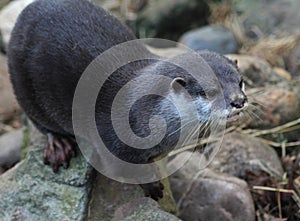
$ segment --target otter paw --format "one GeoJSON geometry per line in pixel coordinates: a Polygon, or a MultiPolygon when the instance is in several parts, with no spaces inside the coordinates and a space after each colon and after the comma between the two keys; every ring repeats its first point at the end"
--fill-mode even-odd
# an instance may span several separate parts
{"type": "Polygon", "coordinates": [[[70,160],[70,159],[76,155],[74,145],[75,147],[76,142],[70,138],[62,137],[49,133],[48,135],[47,133],[48,140],[48,144],[45,149],[44,154],[44,164],[52,166],[53,172],[57,173],[59,169],[60,166],[63,166],[64,168],[68,168],[70,160]]]}
{"type": "Polygon", "coordinates": [[[150,197],[155,200],[157,201],[159,198],[163,198],[163,191],[164,187],[162,183],[159,181],[151,183],[149,183],[140,185],[143,189],[146,197],[150,197]]]}

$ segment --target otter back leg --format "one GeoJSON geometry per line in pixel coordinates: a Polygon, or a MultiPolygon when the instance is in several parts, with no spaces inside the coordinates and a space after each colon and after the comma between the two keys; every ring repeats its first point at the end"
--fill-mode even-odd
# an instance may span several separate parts
{"type": "Polygon", "coordinates": [[[75,156],[76,154],[75,150],[76,142],[74,138],[66,137],[59,135],[58,135],[51,133],[47,133],[48,143],[44,151],[44,163],[51,166],[53,170],[54,173],[58,172],[59,167],[62,166],[65,168],[68,168],[69,164],[71,158],[75,156]]]}
{"type": "Polygon", "coordinates": [[[163,197],[163,190],[164,188],[163,184],[159,181],[154,182],[145,184],[140,184],[140,185],[144,191],[146,197],[151,197],[153,199],[157,201],[158,199],[163,197]]]}

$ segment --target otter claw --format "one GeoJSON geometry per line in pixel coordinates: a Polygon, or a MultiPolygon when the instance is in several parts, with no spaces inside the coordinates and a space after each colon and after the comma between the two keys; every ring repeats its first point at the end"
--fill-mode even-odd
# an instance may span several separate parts
{"type": "Polygon", "coordinates": [[[71,158],[75,156],[74,146],[74,142],[71,140],[67,138],[62,138],[49,133],[48,135],[47,133],[48,140],[48,144],[44,152],[44,164],[49,165],[51,166],[54,173],[58,172],[60,166],[63,166],[65,169],[69,167],[69,163],[71,158]]]}

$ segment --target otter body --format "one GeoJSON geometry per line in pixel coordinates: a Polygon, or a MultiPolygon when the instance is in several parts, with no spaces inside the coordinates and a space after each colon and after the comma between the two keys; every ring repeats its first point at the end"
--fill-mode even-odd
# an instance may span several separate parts
{"type": "MultiPolygon", "coordinates": [[[[72,105],[75,89],[82,74],[89,64],[98,56],[111,47],[135,39],[134,35],[119,21],[103,9],[85,0],[37,0],[26,8],[19,17],[12,34],[8,49],[8,61],[11,78],[17,99],[27,115],[41,132],[48,135],[49,143],[44,152],[44,162],[51,165],[54,171],[58,171],[59,166],[68,167],[69,160],[74,154],[74,147],[75,143],[72,121],[72,105]]],[[[101,136],[111,152],[119,158],[132,163],[146,163],[154,157],[172,150],[178,138],[175,132],[181,127],[180,120],[175,108],[167,101],[158,96],[143,97],[130,111],[130,125],[134,133],[141,137],[145,137],[151,133],[148,126],[150,117],[156,114],[160,114],[168,119],[166,135],[161,143],[150,149],[136,149],[128,146],[118,139],[111,122],[110,112],[113,99],[119,89],[133,78],[147,74],[161,74],[173,79],[170,87],[166,87],[164,93],[176,99],[182,99],[180,89],[174,83],[179,84],[189,92],[199,107],[199,114],[208,119],[210,103],[207,99],[203,90],[192,77],[185,71],[173,64],[161,61],[157,58],[129,63],[115,72],[104,85],[99,94],[95,111],[97,128],[101,136]]],[[[219,80],[223,91],[226,106],[222,113],[229,118],[242,110],[247,102],[247,98],[242,90],[242,80],[235,63],[222,56],[212,52],[198,52],[211,68],[219,80]]],[[[150,54],[143,45],[138,45],[139,49],[150,54]]],[[[129,92],[134,94],[136,90],[142,90],[142,86],[133,89],[129,92]]],[[[130,99],[129,93],[124,99],[130,99]]],[[[158,198],[151,193],[152,198],[158,198]]]]}

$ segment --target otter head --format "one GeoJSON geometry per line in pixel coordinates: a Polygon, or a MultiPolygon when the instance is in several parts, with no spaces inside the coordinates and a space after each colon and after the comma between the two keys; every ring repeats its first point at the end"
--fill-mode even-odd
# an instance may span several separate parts
{"type": "Polygon", "coordinates": [[[186,111],[186,115],[188,115],[191,109],[191,105],[195,105],[197,108],[199,121],[205,122],[206,121],[217,121],[222,119],[230,122],[238,119],[241,112],[249,105],[245,93],[244,83],[241,74],[239,73],[236,61],[232,61],[225,57],[216,53],[208,51],[203,51],[198,53],[208,66],[208,71],[204,73],[207,76],[202,76],[202,80],[196,80],[193,76],[186,74],[178,74],[178,76],[174,78],[170,86],[171,90],[172,99],[177,101],[186,111]],[[193,102],[189,102],[186,97],[188,93],[193,102]],[[213,75],[213,77],[209,77],[208,75],[213,75]]]}

